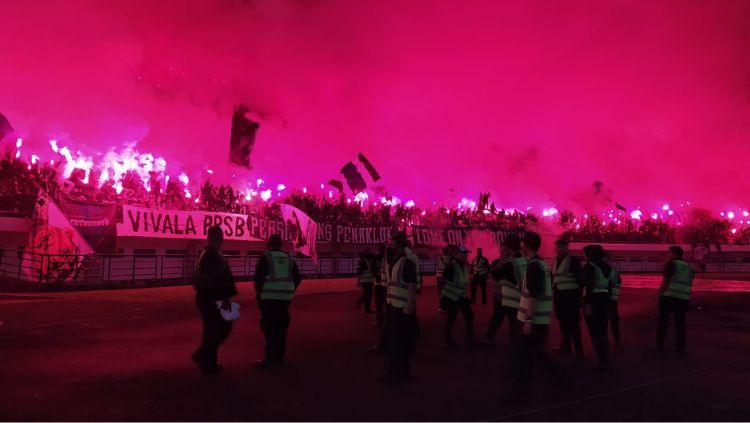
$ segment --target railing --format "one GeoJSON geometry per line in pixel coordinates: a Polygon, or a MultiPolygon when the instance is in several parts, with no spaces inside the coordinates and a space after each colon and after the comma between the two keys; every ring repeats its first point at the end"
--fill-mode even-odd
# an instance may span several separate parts
{"type": "MultiPolygon", "coordinates": [[[[69,255],[37,254],[14,250],[0,249],[0,280],[31,282],[42,284],[93,286],[99,285],[112,286],[152,285],[190,281],[198,256],[193,254],[175,255],[148,255],[140,254],[118,255],[69,255]]],[[[343,277],[352,277],[357,269],[359,257],[348,255],[320,256],[317,266],[308,258],[296,258],[297,264],[304,278],[343,277]]],[[[618,258],[612,260],[622,273],[658,273],[663,269],[664,263],[654,258],[618,258]]],[[[252,278],[260,254],[225,256],[235,277],[240,280],[252,278]]],[[[740,259],[733,259],[729,261],[707,263],[705,272],[750,272],[750,264],[740,259]]],[[[437,256],[420,256],[420,268],[423,275],[434,275],[437,269],[437,256]]]]}
{"type": "MultiPolygon", "coordinates": [[[[87,255],[40,254],[13,250],[0,249],[0,279],[45,284],[98,285],[115,285],[130,286],[148,284],[169,283],[190,280],[199,256],[192,254],[176,255],[146,255],[142,254],[114,255],[103,254],[87,255]]],[[[308,278],[341,277],[352,277],[356,272],[359,258],[355,256],[337,255],[319,257],[317,266],[308,258],[297,258],[296,262],[303,277],[308,278]]],[[[252,277],[260,254],[249,255],[225,255],[234,276],[238,279],[248,279],[252,277]]],[[[422,266],[424,272],[435,272],[435,261],[424,256],[422,266]]]]}

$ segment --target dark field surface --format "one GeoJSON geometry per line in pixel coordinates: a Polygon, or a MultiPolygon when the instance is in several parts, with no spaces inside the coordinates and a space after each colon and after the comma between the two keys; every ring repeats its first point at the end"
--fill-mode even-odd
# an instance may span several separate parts
{"type": "MultiPolygon", "coordinates": [[[[402,387],[385,387],[374,381],[384,370],[383,358],[366,353],[378,335],[370,317],[352,307],[356,298],[353,280],[309,281],[294,301],[286,367],[269,372],[255,370],[251,363],[262,356],[263,343],[250,284],[240,284],[243,316],[219,355],[227,370],[220,376],[202,376],[187,358],[198,343],[200,327],[189,286],[132,290],[0,295],[0,420],[525,420],[750,420],[750,294],[743,283],[699,280],[688,317],[688,358],[675,355],[671,341],[663,354],[653,350],[657,298],[654,277],[626,277],[620,306],[624,347],[613,351],[611,372],[597,372],[588,333],[584,330],[587,361],[556,356],[557,363],[568,371],[571,385],[562,391],[539,371],[535,376],[530,401],[522,404],[497,404],[495,393],[508,390],[510,370],[505,327],[498,335],[498,346],[485,344],[477,350],[444,350],[440,334],[445,316],[436,312],[436,288],[428,285],[420,298],[419,313],[423,331],[413,362],[413,383],[402,387]]],[[[475,306],[477,335],[483,335],[491,307],[475,306]]],[[[463,326],[460,316],[454,337],[463,345],[463,326]]],[[[550,339],[550,348],[560,340],[555,323],[550,339]]]]}

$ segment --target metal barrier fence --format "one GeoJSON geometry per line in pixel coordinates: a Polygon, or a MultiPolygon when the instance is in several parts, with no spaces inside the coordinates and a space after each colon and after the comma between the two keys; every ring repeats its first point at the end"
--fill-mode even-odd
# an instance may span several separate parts
{"type": "MultiPolygon", "coordinates": [[[[161,281],[169,282],[189,280],[193,273],[199,256],[194,254],[176,255],[145,255],[141,254],[119,255],[98,254],[94,255],[62,255],[29,253],[21,251],[0,249],[0,279],[50,284],[67,283],[85,285],[134,285],[138,283],[157,283],[161,281]]],[[[297,258],[296,262],[303,277],[308,278],[339,277],[352,277],[356,272],[359,258],[354,255],[319,256],[317,267],[310,258],[297,258]]],[[[239,279],[248,279],[252,277],[260,254],[251,255],[225,255],[234,276],[239,279]]],[[[421,268],[427,273],[435,273],[435,259],[424,258],[421,268]]]]}
{"type": "MultiPolygon", "coordinates": [[[[170,283],[189,280],[193,273],[199,255],[192,254],[178,255],[148,255],[140,254],[118,255],[63,255],[37,254],[14,250],[0,249],[0,279],[48,284],[97,285],[124,285],[170,283]]],[[[309,258],[297,258],[297,264],[304,278],[342,277],[351,277],[355,274],[359,260],[357,256],[347,255],[320,256],[317,267],[309,258]]],[[[619,257],[612,260],[622,273],[660,273],[665,263],[656,258],[625,258],[619,257]]],[[[252,277],[260,254],[230,255],[225,256],[236,278],[246,280],[252,277]]],[[[706,263],[706,272],[750,272],[750,263],[740,259],[735,259],[727,261],[706,263]]],[[[434,275],[437,269],[437,256],[420,256],[420,268],[423,275],[434,275]]]]}

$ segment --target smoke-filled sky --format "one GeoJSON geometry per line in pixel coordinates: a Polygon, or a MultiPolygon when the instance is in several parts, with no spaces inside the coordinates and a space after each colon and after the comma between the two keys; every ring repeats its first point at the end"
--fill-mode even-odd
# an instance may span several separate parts
{"type": "Polygon", "coordinates": [[[363,151],[379,170],[389,191],[406,199],[447,201],[489,190],[497,205],[590,205],[591,182],[601,179],[616,200],[629,207],[685,200],[713,207],[746,206],[750,196],[750,1],[447,1],[241,0],[128,1],[5,1],[0,14],[0,109],[30,144],[41,145],[52,136],[93,153],[137,139],[141,151],[153,151],[197,174],[208,167],[217,171],[215,179],[232,174],[312,187],[335,176],[342,164],[363,151]],[[250,175],[226,165],[229,124],[233,107],[243,101],[262,118],[250,175]]]}

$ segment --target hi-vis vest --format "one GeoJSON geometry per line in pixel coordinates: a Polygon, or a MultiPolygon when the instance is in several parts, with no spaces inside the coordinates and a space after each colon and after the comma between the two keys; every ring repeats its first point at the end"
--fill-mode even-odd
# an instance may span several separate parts
{"type": "Polygon", "coordinates": [[[558,291],[579,289],[579,285],[574,274],[570,271],[571,257],[569,254],[559,263],[556,257],[552,270],[553,274],[552,279],[555,289],[560,290],[558,291]]]}
{"type": "Polygon", "coordinates": [[[514,273],[515,283],[505,279],[499,281],[502,297],[501,306],[518,309],[521,297],[521,290],[518,284],[524,280],[527,264],[527,259],[524,257],[513,257],[504,261],[512,264],[514,273]]]}
{"type": "Polygon", "coordinates": [[[683,260],[673,260],[672,262],[675,267],[675,272],[667,281],[666,289],[662,295],[665,296],[685,300],[689,300],[693,281],[693,272],[688,263],[683,260]]]}
{"type": "Polygon", "coordinates": [[[269,299],[274,300],[292,301],[295,291],[295,287],[292,276],[293,260],[289,254],[281,251],[268,251],[265,256],[269,263],[269,274],[264,280],[260,296],[261,300],[269,299]]]}
{"type": "Polygon", "coordinates": [[[412,260],[416,267],[417,290],[421,290],[422,286],[422,277],[420,269],[420,262],[418,256],[408,247],[403,250],[408,259],[412,260]]]}
{"type": "Polygon", "coordinates": [[[403,280],[403,268],[406,261],[411,259],[402,256],[394,265],[390,273],[387,295],[387,303],[393,307],[403,309],[408,305],[409,293],[409,285],[403,280]]]}
{"type": "Polygon", "coordinates": [[[549,269],[544,261],[537,257],[529,261],[527,267],[533,263],[535,263],[543,269],[544,275],[544,284],[542,292],[536,297],[531,297],[527,285],[528,272],[525,273],[522,286],[522,293],[517,315],[517,319],[523,322],[530,320],[534,324],[549,325],[552,313],[552,283],[549,269]]]}
{"type": "Polygon", "coordinates": [[[487,275],[489,271],[489,264],[488,260],[484,257],[480,258],[476,256],[473,263],[475,271],[476,274],[482,276],[487,275]]]}
{"type": "Polygon", "coordinates": [[[359,283],[362,285],[367,285],[373,283],[372,261],[368,259],[363,259],[365,266],[360,275],[359,276],[359,283]]]}
{"type": "Polygon", "coordinates": [[[461,297],[465,295],[467,287],[467,275],[466,266],[454,261],[451,265],[454,269],[453,276],[453,280],[446,280],[441,291],[442,296],[454,301],[458,301],[461,297]]]}
{"type": "Polygon", "coordinates": [[[380,282],[380,286],[387,288],[389,286],[390,276],[389,264],[388,263],[387,254],[384,254],[381,259],[380,266],[380,276],[381,274],[380,282]]]}
{"type": "Polygon", "coordinates": [[[610,293],[610,288],[611,276],[604,275],[603,271],[597,265],[592,262],[588,263],[594,268],[595,272],[595,279],[590,294],[604,293],[610,293]]]}
{"type": "Polygon", "coordinates": [[[619,300],[620,289],[622,281],[620,277],[619,272],[613,265],[610,278],[611,284],[611,300],[615,301],[619,300]]]}

